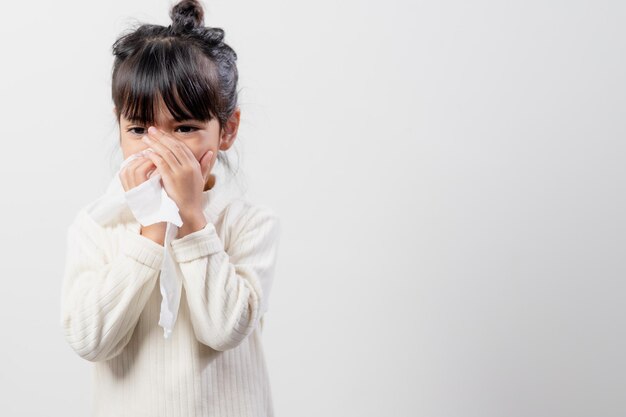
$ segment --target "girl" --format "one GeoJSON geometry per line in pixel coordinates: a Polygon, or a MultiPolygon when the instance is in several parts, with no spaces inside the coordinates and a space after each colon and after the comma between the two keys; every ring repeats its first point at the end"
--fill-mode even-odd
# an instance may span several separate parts
{"type": "Polygon", "coordinates": [[[67,255],[62,287],[61,324],[66,341],[79,356],[94,363],[93,416],[273,417],[272,398],[262,344],[261,333],[273,277],[279,234],[279,221],[272,209],[227,194],[223,176],[212,169],[235,141],[240,118],[236,92],[238,76],[235,52],[223,42],[224,30],[203,26],[203,9],[197,1],[183,0],[170,10],[171,24],[167,27],[145,24],[116,40],[113,46],[112,98],[120,130],[120,144],[126,164],[115,174],[105,194],[81,209],[67,231],[67,255]],[[182,226],[170,230],[169,222],[139,223],[128,198],[156,174],[160,175],[160,185],[179,210],[182,226]],[[170,253],[181,290],[175,326],[165,338],[158,317],[167,301],[159,282],[163,262],[170,253]],[[177,231],[168,241],[167,230],[177,231]]]}

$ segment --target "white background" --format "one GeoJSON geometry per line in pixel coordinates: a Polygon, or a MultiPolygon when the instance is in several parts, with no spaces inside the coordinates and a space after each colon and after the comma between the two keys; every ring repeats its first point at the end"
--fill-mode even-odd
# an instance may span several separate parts
{"type": "MultiPolygon", "coordinates": [[[[277,416],[564,417],[624,416],[626,412],[625,210],[626,4],[618,1],[315,1],[214,1],[206,2],[205,24],[225,28],[227,41],[239,55],[242,122],[232,160],[238,161],[252,201],[271,205],[282,219],[281,248],[263,336],[277,416]]],[[[134,20],[167,25],[170,2],[161,0],[92,2],[35,0],[2,3],[0,93],[2,223],[2,359],[0,413],[4,416],[86,416],[90,408],[91,364],[75,355],[63,339],[59,323],[60,293],[66,229],[79,207],[101,194],[120,159],[110,94],[111,44],[134,20]]]]}

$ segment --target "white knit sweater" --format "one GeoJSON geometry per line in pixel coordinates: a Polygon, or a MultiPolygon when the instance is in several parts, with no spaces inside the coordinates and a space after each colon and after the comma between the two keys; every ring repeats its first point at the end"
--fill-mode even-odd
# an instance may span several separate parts
{"type": "Polygon", "coordinates": [[[204,192],[206,227],[171,242],[174,258],[182,271],[183,286],[178,317],[170,339],[165,339],[158,324],[161,299],[158,281],[164,247],[140,234],[140,225],[129,210],[119,213],[120,223],[111,227],[104,227],[94,221],[83,207],[67,230],[67,250],[61,300],[61,324],[66,341],[79,356],[94,363],[92,417],[200,417],[273,417],[273,408],[269,377],[265,362],[261,333],[274,273],[279,235],[279,220],[268,206],[254,205],[239,197],[227,199],[218,185],[204,192]]]}

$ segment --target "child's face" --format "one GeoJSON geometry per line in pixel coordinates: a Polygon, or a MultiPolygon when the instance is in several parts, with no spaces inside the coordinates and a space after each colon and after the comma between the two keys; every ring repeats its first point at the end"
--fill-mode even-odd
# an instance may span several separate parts
{"type": "MultiPolygon", "coordinates": [[[[230,133],[224,132],[220,134],[219,121],[215,118],[208,122],[203,122],[195,120],[176,122],[165,105],[161,105],[154,126],[169,136],[182,142],[191,150],[198,162],[206,152],[211,150],[217,155],[218,149],[226,151],[232,144],[236,136],[239,118],[239,108],[233,120],[229,121],[230,133]]],[[[150,147],[140,139],[146,134],[149,127],[128,121],[122,114],[119,121],[120,133],[120,145],[125,159],[134,154],[150,147]]],[[[207,180],[211,170],[209,168],[205,181],[207,180]]],[[[217,160],[214,156],[211,168],[217,160]]]]}

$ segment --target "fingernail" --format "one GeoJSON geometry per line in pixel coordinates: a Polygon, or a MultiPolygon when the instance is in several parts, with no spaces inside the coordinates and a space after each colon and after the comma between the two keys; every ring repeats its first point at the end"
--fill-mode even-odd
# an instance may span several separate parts
{"type": "Polygon", "coordinates": [[[149,133],[155,134],[159,131],[153,126],[150,126],[148,130],[149,133]]]}

